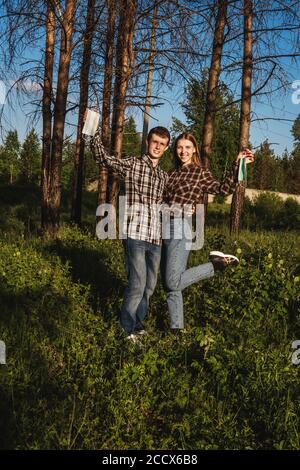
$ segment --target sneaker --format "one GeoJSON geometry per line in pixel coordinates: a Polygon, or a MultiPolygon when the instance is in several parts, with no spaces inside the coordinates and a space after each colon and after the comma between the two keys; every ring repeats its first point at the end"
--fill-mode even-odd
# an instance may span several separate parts
{"type": "Polygon", "coordinates": [[[134,335],[142,336],[147,334],[147,331],[143,329],[139,330],[136,330],[134,333],[134,335]]]}
{"type": "Polygon", "coordinates": [[[239,264],[239,260],[236,256],[228,254],[224,254],[223,252],[217,251],[211,251],[209,255],[209,258],[214,267],[215,271],[219,270],[223,271],[226,267],[231,266],[235,266],[239,264]]]}
{"type": "Polygon", "coordinates": [[[128,335],[126,338],[126,340],[128,340],[135,344],[141,344],[140,341],[140,335],[132,333],[133,334],[128,335]]]}

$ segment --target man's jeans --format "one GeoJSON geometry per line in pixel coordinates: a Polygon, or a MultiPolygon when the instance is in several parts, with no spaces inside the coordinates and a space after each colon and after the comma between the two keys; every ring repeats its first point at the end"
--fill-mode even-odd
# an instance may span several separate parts
{"type": "Polygon", "coordinates": [[[161,246],[144,241],[128,238],[124,240],[125,252],[125,260],[128,278],[128,284],[125,291],[123,305],[121,311],[120,322],[122,327],[127,335],[139,330],[143,329],[143,323],[148,309],[149,299],[154,291],[156,284],[161,255],[161,246]]]}
{"type": "Polygon", "coordinates": [[[164,227],[163,237],[162,262],[162,273],[167,293],[167,300],[170,317],[170,328],[184,328],[183,299],[182,294],[182,290],[191,285],[201,280],[214,276],[214,269],[212,263],[207,263],[186,269],[192,238],[191,229],[189,219],[175,218],[169,221],[164,227]]]}

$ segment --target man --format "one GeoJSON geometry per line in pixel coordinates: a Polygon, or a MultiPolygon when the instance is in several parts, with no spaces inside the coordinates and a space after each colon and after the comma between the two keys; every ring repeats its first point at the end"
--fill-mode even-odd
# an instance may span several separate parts
{"type": "Polygon", "coordinates": [[[161,256],[161,227],[160,206],[162,202],[164,189],[168,176],[158,165],[170,142],[170,133],[166,128],[158,126],[150,130],[147,139],[148,149],[147,154],[137,157],[129,157],[118,159],[108,155],[102,144],[99,129],[91,141],[92,149],[96,158],[102,165],[116,173],[121,178],[125,180],[125,232],[128,237],[124,240],[125,248],[125,259],[128,277],[128,284],[125,291],[120,317],[120,322],[128,339],[136,343],[145,332],[143,323],[147,313],[150,297],[155,289],[161,256]]]}

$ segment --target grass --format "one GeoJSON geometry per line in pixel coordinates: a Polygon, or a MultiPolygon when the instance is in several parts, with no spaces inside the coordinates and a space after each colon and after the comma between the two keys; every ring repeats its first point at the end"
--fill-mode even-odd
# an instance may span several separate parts
{"type": "MultiPolygon", "coordinates": [[[[1,304],[0,337],[7,344],[7,365],[0,365],[0,449],[300,449],[299,367],[291,363],[292,342],[300,338],[300,237],[297,231],[243,231],[237,240],[230,237],[227,228],[207,227],[205,245],[201,251],[191,253],[189,265],[205,262],[211,248],[237,254],[241,260],[240,265],[201,283],[193,285],[184,291],[185,331],[179,338],[169,334],[166,296],[160,282],[152,298],[147,323],[148,336],[144,338],[141,348],[126,341],[118,323],[118,316],[126,283],[122,245],[120,241],[97,240],[89,228],[88,219],[84,231],[64,224],[56,240],[42,239],[31,232],[18,231],[18,223],[23,224],[25,219],[17,219],[15,210],[21,199],[11,192],[12,217],[17,231],[4,216],[1,222],[12,229],[3,231],[0,241],[0,300],[1,304]]],[[[36,195],[25,190],[21,197],[25,208],[36,195]]],[[[84,208],[92,215],[92,197],[84,208]]],[[[38,214],[36,206],[32,204],[33,214],[38,214]]],[[[8,207],[10,199],[2,200],[8,207]]]]}

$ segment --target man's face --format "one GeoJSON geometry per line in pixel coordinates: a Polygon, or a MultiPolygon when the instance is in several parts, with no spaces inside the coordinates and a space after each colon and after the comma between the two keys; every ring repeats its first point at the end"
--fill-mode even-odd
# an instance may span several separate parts
{"type": "Polygon", "coordinates": [[[148,142],[148,153],[151,159],[155,160],[159,160],[162,156],[166,149],[168,148],[169,140],[167,137],[162,137],[154,133],[155,134],[152,134],[149,141],[148,142]]]}

